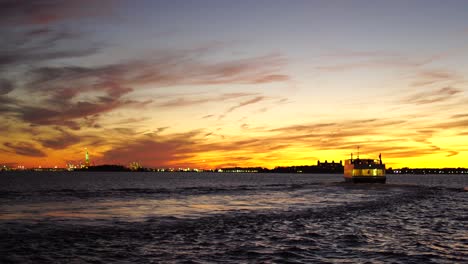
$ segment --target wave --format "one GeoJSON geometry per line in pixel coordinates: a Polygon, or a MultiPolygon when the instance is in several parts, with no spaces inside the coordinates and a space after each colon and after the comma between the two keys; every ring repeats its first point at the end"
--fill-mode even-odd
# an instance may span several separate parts
{"type": "MultiPolygon", "coordinates": [[[[290,208],[278,210],[238,211],[189,219],[173,217],[150,217],[145,221],[136,223],[117,219],[86,225],[79,222],[55,221],[31,223],[10,222],[0,226],[0,262],[68,262],[74,260],[80,262],[178,262],[195,263],[218,262],[292,262],[296,263],[327,262],[396,262],[413,263],[450,262],[460,263],[468,261],[468,250],[465,224],[468,217],[466,206],[466,193],[453,191],[449,189],[397,185],[385,186],[351,186],[339,184],[313,185],[313,190],[318,192],[328,185],[333,189],[344,188],[346,193],[376,190],[388,195],[377,195],[375,199],[354,199],[342,204],[327,203],[323,206],[302,209],[290,208]]],[[[147,193],[148,189],[119,189],[112,192],[147,193]]],[[[232,191],[232,188],[205,188],[207,193],[232,191]]],[[[304,190],[312,187],[281,185],[266,188],[280,189],[289,187],[304,190]]],[[[259,191],[257,187],[245,186],[240,189],[259,191]]],[[[182,188],[182,192],[195,193],[189,188],[182,188]]],[[[322,190],[321,195],[327,194],[322,190]]]]}

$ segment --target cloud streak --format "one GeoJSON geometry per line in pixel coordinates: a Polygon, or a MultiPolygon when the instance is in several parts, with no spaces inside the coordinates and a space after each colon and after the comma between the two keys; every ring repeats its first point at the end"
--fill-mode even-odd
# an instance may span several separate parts
{"type": "Polygon", "coordinates": [[[52,137],[39,139],[38,142],[42,144],[43,147],[59,150],[63,149],[78,143],[82,140],[80,137],[66,131],[58,129],[59,134],[57,135],[53,135],[52,137]]]}
{"type": "Polygon", "coordinates": [[[104,7],[109,8],[108,3],[111,1],[100,1],[98,2],[90,0],[82,0],[78,1],[74,0],[37,0],[33,1],[23,0],[2,0],[0,3],[0,15],[2,19],[0,23],[1,26],[18,25],[45,25],[58,22],[101,14],[105,11],[104,7]]]}
{"type": "Polygon", "coordinates": [[[22,156],[35,157],[47,157],[46,153],[39,149],[34,145],[28,142],[22,142],[12,143],[6,142],[8,143],[4,143],[4,146],[10,149],[10,151],[22,156]]]}
{"type": "MultiPolygon", "coordinates": [[[[211,65],[200,61],[193,60],[194,54],[178,54],[170,53],[160,55],[153,59],[132,61],[102,66],[90,67],[69,66],[61,67],[37,67],[30,72],[31,80],[24,88],[44,99],[42,106],[22,104],[12,110],[24,121],[37,125],[58,125],[67,126],[74,129],[79,129],[80,125],[77,119],[86,118],[126,107],[138,108],[150,104],[151,100],[141,101],[122,98],[133,92],[139,85],[148,84],[163,86],[170,86],[196,84],[237,83],[257,83],[257,78],[267,77],[279,67],[282,60],[276,55],[266,56],[211,65]],[[192,63],[185,63],[187,58],[192,58],[192,63]],[[93,98],[86,101],[80,100],[84,97],[93,98]],[[100,91],[102,95],[94,95],[100,91]]],[[[200,104],[215,101],[222,101],[252,95],[256,93],[226,93],[218,96],[192,99],[180,98],[155,104],[159,107],[179,107],[200,104]]],[[[256,97],[231,108],[229,112],[240,107],[261,101],[265,97],[256,97]]],[[[270,81],[279,81],[276,78],[270,81]]]]}
{"type": "Polygon", "coordinates": [[[429,104],[443,102],[453,99],[454,97],[462,92],[462,90],[450,87],[445,87],[439,89],[425,92],[421,92],[413,95],[403,100],[404,103],[415,104],[429,104]]]}
{"type": "Polygon", "coordinates": [[[268,98],[262,96],[257,96],[257,97],[247,100],[241,102],[234,106],[229,108],[226,112],[227,113],[233,112],[233,111],[242,107],[257,103],[263,101],[268,98]]]}
{"type": "Polygon", "coordinates": [[[257,93],[229,93],[225,94],[222,94],[218,96],[210,96],[192,99],[187,99],[187,97],[183,97],[170,100],[165,102],[159,103],[158,102],[157,106],[162,107],[181,107],[197,105],[206,103],[223,101],[230,100],[243,97],[255,95],[257,93]]]}

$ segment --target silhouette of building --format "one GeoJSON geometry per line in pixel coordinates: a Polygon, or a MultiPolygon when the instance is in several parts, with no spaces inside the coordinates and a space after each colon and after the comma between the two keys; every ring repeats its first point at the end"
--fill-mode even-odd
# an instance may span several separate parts
{"type": "Polygon", "coordinates": [[[333,161],[330,163],[327,161],[323,162],[317,161],[317,165],[309,166],[311,165],[301,166],[279,167],[275,167],[274,169],[264,172],[285,173],[343,173],[344,169],[342,162],[337,163],[333,161]]]}
{"type": "Polygon", "coordinates": [[[332,173],[336,173],[339,172],[339,173],[343,172],[343,165],[341,160],[340,159],[339,163],[335,163],[334,160],[330,163],[326,160],[325,160],[324,164],[323,162],[321,163],[319,159],[317,162],[316,168],[317,166],[317,171],[324,172],[332,173]]]}

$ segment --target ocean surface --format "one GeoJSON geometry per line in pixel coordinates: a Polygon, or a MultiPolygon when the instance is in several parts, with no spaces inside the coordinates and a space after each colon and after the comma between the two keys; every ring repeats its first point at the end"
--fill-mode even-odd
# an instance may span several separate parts
{"type": "Polygon", "coordinates": [[[296,174],[141,173],[37,172],[2,172],[0,176],[0,263],[468,263],[468,192],[462,190],[468,186],[468,175],[387,175],[387,184],[346,184],[340,175],[296,174]]]}

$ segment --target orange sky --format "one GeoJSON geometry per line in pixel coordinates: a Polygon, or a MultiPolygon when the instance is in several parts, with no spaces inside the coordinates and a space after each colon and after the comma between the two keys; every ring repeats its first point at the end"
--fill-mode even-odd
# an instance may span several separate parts
{"type": "Polygon", "coordinates": [[[43,1],[19,2],[2,8],[0,64],[0,163],[10,166],[51,167],[84,162],[84,150],[88,148],[93,164],[128,164],[135,161],[150,167],[188,167],[209,168],[239,166],[258,166],[267,167],[316,164],[317,160],[344,160],[359,147],[362,157],[377,158],[380,152],[387,167],[468,167],[468,85],[468,35],[467,6],[454,3],[369,3],[353,0],[350,4],[322,1],[298,1],[290,4],[274,1],[267,6],[260,2],[202,1],[198,3],[143,1],[136,5],[115,1],[54,1],[51,5],[43,1]]]}

